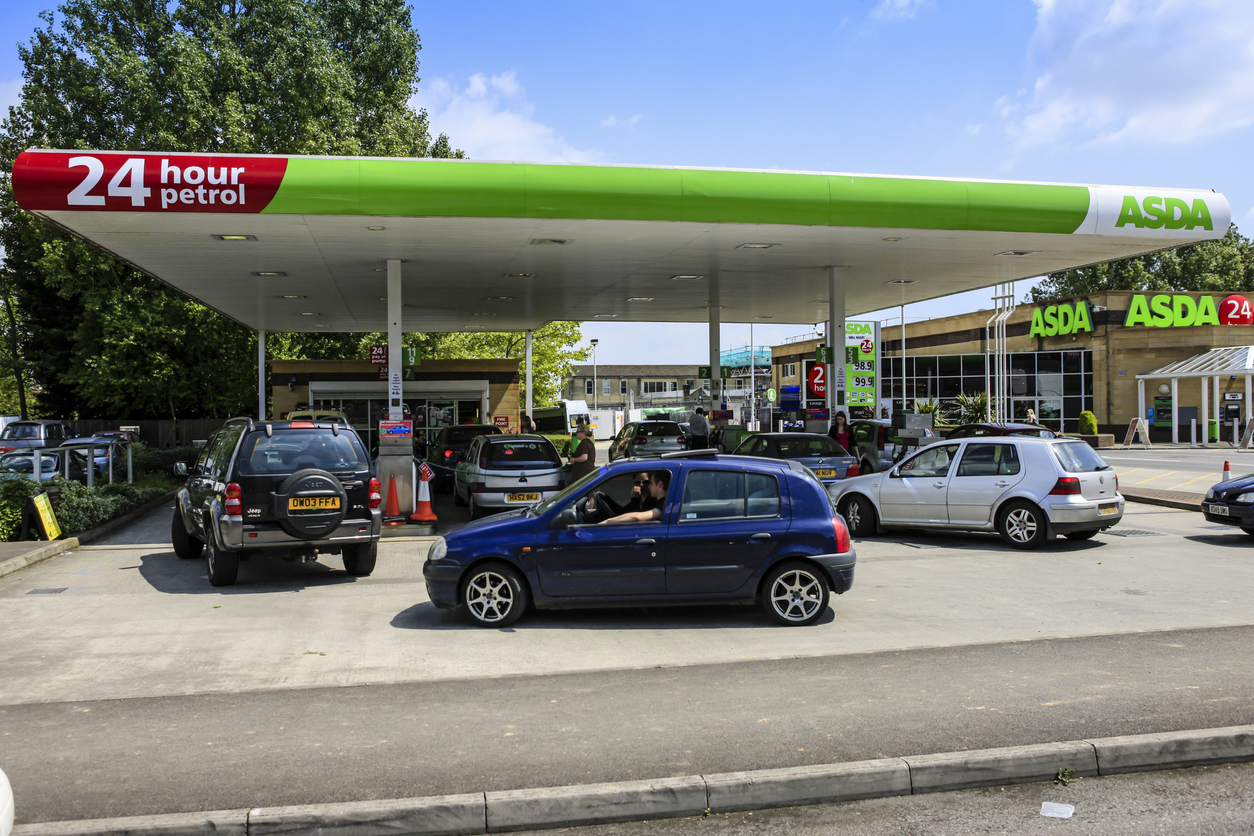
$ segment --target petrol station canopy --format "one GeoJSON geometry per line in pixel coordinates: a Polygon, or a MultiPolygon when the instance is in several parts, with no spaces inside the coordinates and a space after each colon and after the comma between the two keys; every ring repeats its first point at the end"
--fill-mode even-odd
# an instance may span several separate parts
{"type": "Polygon", "coordinates": [[[1215,190],[1081,185],[828,173],[417,159],[218,155],[29,149],[17,158],[12,181],[18,206],[85,239],[252,329],[270,331],[387,331],[387,260],[402,260],[403,331],[527,330],[553,320],[706,322],[716,306],[722,322],[818,322],[829,318],[829,277],[843,287],[847,316],[1223,236],[1232,217],[1227,199],[1215,190]]]}

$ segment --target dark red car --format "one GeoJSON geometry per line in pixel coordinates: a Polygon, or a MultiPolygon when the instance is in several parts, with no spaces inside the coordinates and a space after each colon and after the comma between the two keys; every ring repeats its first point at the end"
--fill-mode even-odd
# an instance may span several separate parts
{"type": "Polygon", "coordinates": [[[974,423],[961,425],[944,436],[948,439],[955,439],[984,436],[1024,436],[1048,438],[1061,437],[1061,434],[1040,425],[1027,423],[974,423]]]}

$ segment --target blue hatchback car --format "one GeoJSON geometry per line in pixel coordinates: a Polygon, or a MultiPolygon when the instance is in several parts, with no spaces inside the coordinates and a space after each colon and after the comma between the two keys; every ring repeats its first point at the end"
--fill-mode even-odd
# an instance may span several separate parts
{"type": "Polygon", "coordinates": [[[594,607],[668,604],[759,603],[774,622],[795,627],[815,623],[827,609],[830,593],[842,594],[851,587],[856,559],[844,520],[833,509],[825,489],[812,472],[798,463],[713,454],[713,449],[646,459],[622,459],[591,473],[542,503],[472,523],[434,542],[423,568],[429,598],[440,609],[463,608],[473,624],[499,628],[514,623],[532,602],[538,608],[594,607]]]}

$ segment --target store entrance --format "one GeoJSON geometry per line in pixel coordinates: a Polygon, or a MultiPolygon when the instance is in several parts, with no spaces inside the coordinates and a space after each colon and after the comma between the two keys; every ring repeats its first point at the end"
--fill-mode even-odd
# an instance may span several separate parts
{"type": "MultiPolygon", "coordinates": [[[[481,399],[430,399],[409,397],[404,404],[404,419],[413,421],[415,440],[419,442],[430,440],[443,427],[453,425],[476,424],[483,422],[483,405],[481,399]]],[[[387,398],[323,397],[314,399],[311,406],[315,408],[339,410],[346,414],[351,425],[366,437],[373,438],[381,419],[386,419],[388,412],[387,398]]]]}

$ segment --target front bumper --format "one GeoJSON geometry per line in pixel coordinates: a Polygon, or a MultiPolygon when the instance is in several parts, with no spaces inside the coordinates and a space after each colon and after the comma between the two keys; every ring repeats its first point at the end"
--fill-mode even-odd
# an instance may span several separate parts
{"type": "Polygon", "coordinates": [[[458,605],[457,594],[457,589],[464,567],[455,563],[433,563],[429,560],[424,562],[423,573],[428,596],[430,601],[439,609],[453,609],[458,605]]]}
{"type": "Polygon", "coordinates": [[[1057,534],[1066,534],[1071,532],[1110,528],[1120,522],[1125,510],[1125,501],[1121,494],[1109,500],[1094,501],[1078,497],[1047,497],[1044,507],[1049,517],[1050,524],[1057,534]],[[1102,508],[1108,508],[1113,505],[1118,509],[1112,513],[1102,513],[1102,508]]]}
{"type": "Polygon", "coordinates": [[[372,509],[370,520],[358,519],[346,520],[327,536],[309,540],[294,537],[280,527],[278,523],[247,524],[240,515],[222,515],[217,522],[219,541],[225,550],[240,551],[291,548],[314,548],[325,551],[338,551],[342,546],[363,544],[378,540],[381,535],[383,515],[381,509],[372,509]]]}
{"type": "Polygon", "coordinates": [[[1211,523],[1222,524],[1247,528],[1254,528],[1254,506],[1232,504],[1224,502],[1204,501],[1201,507],[1206,521],[1211,523]],[[1217,507],[1227,508],[1227,515],[1214,513],[1212,508],[1217,507]]]}

